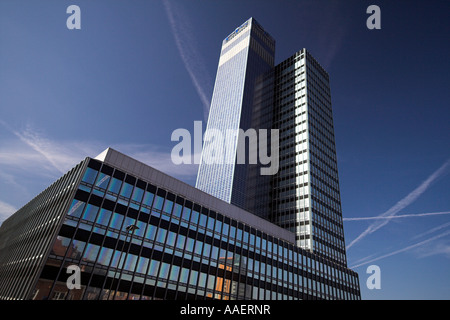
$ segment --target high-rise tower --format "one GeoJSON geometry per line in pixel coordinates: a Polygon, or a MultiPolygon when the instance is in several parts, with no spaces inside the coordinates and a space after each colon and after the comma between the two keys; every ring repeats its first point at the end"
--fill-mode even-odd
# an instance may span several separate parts
{"type": "MultiPolygon", "coordinates": [[[[259,76],[272,69],[274,65],[274,59],[275,41],[254,19],[250,18],[223,40],[211,105],[207,127],[207,131],[218,130],[222,133],[225,139],[223,145],[227,147],[227,151],[220,163],[207,163],[203,152],[202,159],[197,178],[196,187],[220,199],[244,208],[247,186],[247,171],[245,165],[235,165],[235,160],[238,143],[237,138],[232,136],[225,137],[225,131],[230,130],[235,132],[239,129],[246,130],[251,127],[255,87],[259,76]]],[[[210,143],[218,143],[217,141],[205,142],[204,150],[210,147],[210,143]]]]}
{"type": "MultiPolygon", "coordinates": [[[[346,265],[346,260],[337,166],[329,78],[328,74],[307,50],[303,49],[273,68],[274,47],[275,41],[252,19],[250,19],[224,40],[216,80],[207,128],[229,129],[277,129],[279,134],[279,169],[273,176],[261,176],[255,166],[236,164],[236,152],[228,154],[226,164],[200,164],[196,187],[214,196],[259,215],[295,233],[298,246],[321,254],[332,260],[346,265]]],[[[232,150],[236,151],[237,141],[224,141],[227,147],[232,143],[232,150]]]]}

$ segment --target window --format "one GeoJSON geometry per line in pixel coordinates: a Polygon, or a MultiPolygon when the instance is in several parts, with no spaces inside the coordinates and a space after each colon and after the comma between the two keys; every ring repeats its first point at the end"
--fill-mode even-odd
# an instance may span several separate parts
{"type": "Polygon", "coordinates": [[[84,202],[77,200],[73,200],[70,208],[68,212],[69,217],[70,216],[79,218],[81,215],[83,211],[85,204],[84,202]]]}
{"type": "Polygon", "coordinates": [[[116,212],[114,212],[111,220],[110,227],[113,228],[118,229],[120,230],[122,225],[123,219],[124,221],[124,216],[116,212]]]}
{"type": "Polygon", "coordinates": [[[89,204],[86,207],[86,209],[83,214],[82,219],[93,222],[95,221],[99,207],[89,204]]]}
{"type": "Polygon", "coordinates": [[[99,210],[101,211],[100,212],[97,217],[96,223],[102,225],[107,226],[109,222],[110,218],[112,214],[113,213],[109,210],[103,208],[99,210]]]}
{"type": "Polygon", "coordinates": [[[168,214],[170,214],[172,212],[173,202],[167,199],[166,200],[164,206],[164,207],[163,211],[168,214]]]}
{"type": "Polygon", "coordinates": [[[179,204],[175,204],[175,206],[173,212],[173,216],[177,217],[178,218],[182,217],[181,216],[182,210],[182,206],[179,204]]]}
{"type": "Polygon", "coordinates": [[[163,205],[164,200],[165,199],[160,196],[156,196],[156,197],[153,208],[156,209],[161,210],[163,205]]]}
{"type": "Polygon", "coordinates": [[[167,230],[160,228],[158,231],[157,235],[156,240],[157,241],[161,243],[164,243],[165,241],[166,236],[167,232],[167,230]]]}
{"type": "Polygon", "coordinates": [[[88,167],[85,172],[84,177],[83,175],[82,181],[89,184],[94,184],[95,179],[97,175],[98,171],[93,169],[89,167],[88,167]]]}
{"type": "Polygon", "coordinates": [[[144,196],[142,202],[143,205],[150,207],[152,206],[153,198],[154,198],[154,194],[148,191],[145,191],[144,196]]]}
{"type": "Polygon", "coordinates": [[[93,245],[95,244],[88,243],[86,247],[86,249],[83,256],[83,260],[89,262],[95,262],[97,257],[98,252],[100,247],[97,245],[93,245]]]}
{"type": "Polygon", "coordinates": [[[130,198],[132,193],[133,187],[134,186],[130,184],[125,182],[122,187],[120,194],[120,196],[127,198],[130,198]]]}
{"type": "Polygon", "coordinates": [[[136,187],[134,190],[132,195],[131,198],[134,201],[140,203],[142,199],[144,192],[144,190],[140,188],[136,187]]]}
{"type": "Polygon", "coordinates": [[[97,178],[95,185],[97,188],[105,190],[107,187],[111,177],[110,176],[105,174],[105,173],[100,172],[97,178]]]}
{"type": "Polygon", "coordinates": [[[173,265],[170,272],[169,280],[176,281],[178,280],[178,276],[180,269],[180,267],[175,265],[173,265]]]}
{"type": "Polygon", "coordinates": [[[198,223],[199,213],[200,212],[198,212],[194,210],[195,211],[192,211],[191,217],[190,222],[191,220],[191,224],[196,224],[198,223]]]}
{"type": "Polygon", "coordinates": [[[150,267],[149,265],[148,275],[151,276],[155,277],[157,276],[160,262],[156,260],[151,260],[150,267]]]}
{"type": "Polygon", "coordinates": [[[149,224],[146,231],[145,235],[145,239],[153,241],[155,238],[157,227],[153,225],[149,224]]]}
{"type": "Polygon", "coordinates": [[[114,250],[109,248],[103,247],[100,251],[100,253],[97,262],[99,264],[107,266],[109,263],[113,254],[114,250]]]}
{"type": "Polygon", "coordinates": [[[118,194],[121,186],[122,185],[122,181],[118,179],[113,177],[110,185],[109,186],[108,191],[114,193],[114,194],[118,194]]]}

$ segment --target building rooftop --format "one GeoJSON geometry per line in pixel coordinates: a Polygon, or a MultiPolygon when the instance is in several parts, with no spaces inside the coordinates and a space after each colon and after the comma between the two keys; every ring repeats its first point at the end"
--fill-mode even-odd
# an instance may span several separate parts
{"type": "Polygon", "coordinates": [[[190,185],[168,175],[154,168],[111,148],[108,148],[93,159],[101,161],[106,164],[122,170],[139,178],[163,188],[175,194],[179,195],[208,208],[259,230],[275,237],[286,241],[295,244],[295,234],[251,213],[208,194],[190,185]]]}

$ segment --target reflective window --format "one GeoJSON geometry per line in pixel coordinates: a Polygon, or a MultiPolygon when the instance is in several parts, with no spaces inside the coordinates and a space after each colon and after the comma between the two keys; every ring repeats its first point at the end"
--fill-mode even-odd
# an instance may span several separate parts
{"type": "Polygon", "coordinates": [[[170,272],[169,280],[176,281],[178,280],[178,276],[180,269],[180,267],[175,265],[173,265],[170,272]]]}
{"type": "Polygon", "coordinates": [[[180,218],[181,216],[182,210],[182,206],[179,204],[175,204],[174,210],[173,212],[173,216],[180,218]]]}
{"type": "Polygon", "coordinates": [[[160,196],[156,196],[153,206],[154,210],[155,209],[161,210],[163,205],[164,200],[165,199],[160,196]]]}
{"type": "Polygon", "coordinates": [[[97,245],[93,245],[95,244],[88,243],[84,252],[83,259],[83,261],[94,262],[96,261],[97,255],[99,251],[100,247],[97,245]]]}
{"type": "Polygon", "coordinates": [[[93,169],[89,167],[87,167],[87,168],[84,175],[82,179],[83,182],[85,182],[89,184],[93,184],[95,180],[96,176],[98,172],[98,171],[93,169]]]}
{"type": "Polygon", "coordinates": [[[137,265],[136,272],[141,273],[146,273],[148,264],[149,263],[149,259],[145,257],[140,257],[137,265]]]}
{"type": "Polygon", "coordinates": [[[191,209],[186,207],[183,208],[182,219],[189,221],[190,219],[191,209]]]}
{"type": "Polygon", "coordinates": [[[103,247],[100,251],[100,253],[97,262],[98,263],[105,266],[109,265],[112,255],[114,251],[114,250],[109,248],[103,247]]]}
{"type": "Polygon", "coordinates": [[[66,251],[69,246],[71,240],[72,239],[61,236],[57,236],[57,237],[51,251],[52,254],[60,256],[64,256],[66,252],[66,251]]]}
{"type": "Polygon", "coordinates": [[[148,191],[145,191],[144,196],[142,202],[142,204],[150,207],[152,206],[153,198],[154,198],[154,194],[148,191]]]}
{"type": "Polygon", "coordinates": [[[153,225],[149,224],[151,225],[148,225],[145,235],[145,239],[147,239],[153,241],[155,238],[157,227],[153,225]]]}
{"type": "Polygon", "coordinates": [[[167,230],[163,229],[164,228],[159,228],[156,239],[156,241],[163,243],[165,242],[166,234],[167,234],[167,230]]]}
{"type": "Polygon", "coordinates": [[[170,266],[170,264],[163,262],[161,265],[159,274],[159,278],[162,279],[167,279],[168,277],[170,266]]]}
{"type": "Polygon", "coordinates": [[[200,216],[199,225],[203,227],[206,227],[207,216],[204,214],[200,214],[200,216]]]}
{"type": "Polygon", "coordinates": [[[118,194],[122,184],[122,181],[118,179],[113,177],[110,185],[109,186],[108,191],[112,192],[113,193],[118,194]]]}
{"type": "Polygon", "coordinates": [[[99,207],[95,206],[91,204],[87,204],[86,208],[82,217],[82,219],[87,220],[93,222],[95,221],[99,207]]]}
{"type": "Polygon", "coordinates": [[[156,260],[151,260],[150,267],[149,265],[148,275],[156,277],[157,276],[160,262],[156,260]]]}
{"type": "Polygon", "coordinates": [[[107,226],[109,222],[110,218],[112,214],[113,213],[109,210],[102,208],[99,213],[97,217],[96,223],[102,225],[107,226]]]}
{"type": "Polygon", "coordinates": [[[137,202],[140,203],[142,199],[144,192],[144,190],[140,188],[136,187],[133,192],[133,194],[131,198],[132,200],[137,202]]]}
{"type": "Polygon", "coordinates": [[[191,224],[198,224],[199,212],[198,212],[194,210],[195,211],[192,211],[191,217],[190,222],[191,220],[191,224]]]}
{"type": "Polygon", "coordinates": [[[68,212],[69,217],[70,216],[79,218],[81,215],[83,211],[85,204],[84,202],[77,200],[73,200],[70,208],[68,212]]]}
{"type": "Polygon", "coordinates": [[[124,221],[124,216],[116,212],[114,212],[111,220],[110,227],[113,228],[118,229],[120,230],[122,225],[123,219],[124,221]]]}
{"type": "Polygon", "coordinates": [[[190,271],[189,269],[183,267],[181,270],[180,279],[178,280],[182,283],[187,283],[189,277],[190,271]]]}
{"type": "Polygon", "coordinates": [[[175,245],[176,233],[175,233],[171,231],[169,231],[166,242],[166,244],[170,246],[174,246],[175,245]]]}
{"type": "Polygon", "coordinates": [[[74,259],[81,259],[82,254],[84,250],[84,248],[86,244],[85,242],[77,240],[73,240],[72,243],[70,250],[68,250],[67,257],[74,259]]]}
{"type": "Polygon", "coordinates": [[[166,213],[170,214],[172,210],[173,204],[173,202],[171,201],[166,199],[165,204],[164,202],[164,207],[163,211],[166,213]]]}
{"type": "Polygon", "coordinates": [[[181,250],[185,249],[184,248],[185,241],[186,237],[183,235],[179,234],[176,242],[176,247],[181,250]]]}
{"type": "Polygon", "coordinates": [[[124,268],[129,271],[134,271],[138,258],[138,256],[129,253],[127,256],[125,263],[124,268]]]}
{"type": "Polygon", "coordinates": [[[95,185],[97,187],[105,190],[107,187],[111,177],[110,176],[105,174],[101,172],[100,172],[97,178],[95,185]]]}

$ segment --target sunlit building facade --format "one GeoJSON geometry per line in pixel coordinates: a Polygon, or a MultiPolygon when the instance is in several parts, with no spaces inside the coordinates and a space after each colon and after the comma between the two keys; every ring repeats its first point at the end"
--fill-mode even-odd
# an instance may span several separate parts
{"type": "Polygon", "coordinates": [[[207,299],[269,299],[278,300],[301,299],[360,299],[358,274],[344,266],[297,246],[294,234],[238,207],[218,199],[112,149],[108,149],[96,158],[87,158],[54,183],[4,222],[0,229],[0,299],[77,299],[98,300],[207,299]],[[71,287],[73,274],[70,270],[79,270],[79,287],[71,287]]]}
{"type": "Polygon", "coordinates": [[[248,168],[246,164],[236,164],[235,160],[238,147],[238,141],[234,135],[226,135],[227,132],[236,132],[240,129],[245,130],[255,127],[252,121],[254,105],[254,89],[263,73],[272,69],[274,65],[275,41],[261,26],[254,18],[250,18],[236,29],[223,40],[207,125],[207,133],[217,129],[224,137],[223,141],[209,140],[206,133],[201,162],[197,176],[196,187],[220,199],[244,208],[249,207],[246,204],[247,190],[251,189],[248,177],[248,168]],[[224,149],[223,155],[218,159],[212,159],[213,150],[224,149]]]}
{"type": "MultiPolygon", "coordinates": [[[[253,34],[253,30],[264,30],[251,18],[223,41],[209,119],[207,128],[217,128],[223,131],[230,126],[243,129],[278,129],[278,150],[279,160],[278,171],[271,176],[259,174],[261,165],[238,164],[235,149],[227,155],[226,164],[207,164],[203,161],[199,167],[196,187],[214,196],[258,215],[296,234],[296,245],[323,255],[329,259],[347,266],[334,133],[329,75],[305,48],[275,66],[274,62],[275,40],[264,31],[253,34]],[[258,50],[251,43],[267,43],[258,50]]],[[[268,140],[267,149],[272,149],[268,140]]]]}

